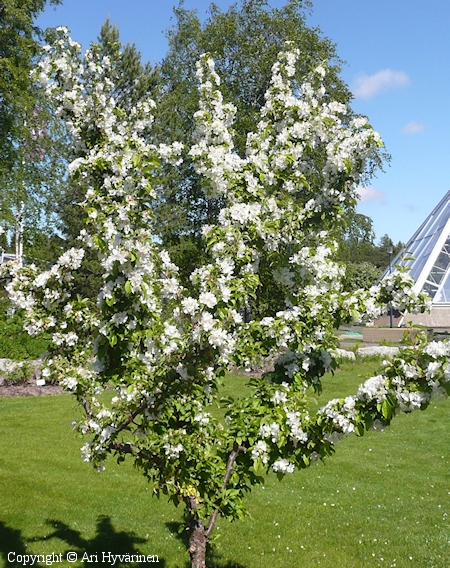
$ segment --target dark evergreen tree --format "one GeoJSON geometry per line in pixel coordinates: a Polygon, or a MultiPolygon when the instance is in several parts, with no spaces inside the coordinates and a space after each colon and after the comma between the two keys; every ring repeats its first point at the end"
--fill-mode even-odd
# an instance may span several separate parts
{"type": "MultiPolygon", "coordinates": [[[[149,97],[156,98],[159,87],[159,71],[149,63],[143,64],[141,60],[141,54],[135,45],[122,45],[118,27],[107,20],[102,25],[98,39],[91,47],[97,51],[99,55],[109,57],[112,65],[108,76],[113,86],[107,94],[115,99],[116,107],[127,112],[140,101],[149,97]]],[[[59,229],[62,236],[62,247],[66,249],[72,246],[80,246],[80,241],[76,240],[86,223],[86,215],[80,204],[83,200],[86,188],[81,185],[74,185],[67,188],[57,203],[56,213],[58,217],[59,229]]],[[[87,249],[87,262],[83,264],[85,272],[78,273],[74,285],[81,295],[90,296],[101,276],[99,265],[94,255],[87,249]]],[[[87,90],[91,87],[86,85],[87,90]]]]}

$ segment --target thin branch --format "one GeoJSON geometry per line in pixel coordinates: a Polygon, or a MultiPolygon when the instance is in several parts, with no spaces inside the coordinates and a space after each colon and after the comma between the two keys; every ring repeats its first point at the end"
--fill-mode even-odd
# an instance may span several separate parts
{"type": "MultiPolygon", "coordinates": [[[[233,449],[229,456],[226,469],[222,486],[224,490],[228,483],[230,477],[233,470],[235,461],[240,453],[245,453],[247,449],[245,446],[239,446],[235,449],[233,449]]],[[[218,517],[220,513],[220,508],[216,508],[213,513],[210,519],[205,531],[206,537],[209,537],[214,527],[218,517]]]]}
{"type": "Polygon", "coordinates": [[[129,443],[113,442],[109,444],[109,448],[118,452],[122,454],[128,454],[145,459],[146,461],[154,464],[157,466],[161,466],[161,461],[158,454],[149,454],[142,450],[138,450],[136,447],[129,443]]]}
{"type": "Polygon", "coordinates": [[[84,409],[86,416],[92,416],[93,414],[90,403],[85,396],[82,396],[80,400],[80,403],[84,409]]]}
{"type": "Polygon", "coordinates": [[[118,428],[117,426],[116,432],[118,433],[120,432],[129,426],[129,424],[133,422],[136,417],[148,408],[148,403],[146,402],[142,404],[135,410],[135,411],[129,414],[125,422],[123,422],[118,428]]]}

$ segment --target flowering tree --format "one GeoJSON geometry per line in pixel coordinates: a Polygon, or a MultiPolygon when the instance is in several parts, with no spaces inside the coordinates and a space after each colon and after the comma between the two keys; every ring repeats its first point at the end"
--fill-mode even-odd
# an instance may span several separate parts
{"type": "Polygon", "coordinates": [[[142,102],[126,115],[109,95],[108,62],[94,47],[81,58],[79,48],[61,28],[39,72],[74,138],[74,159],[69,167],[71,178],[86,187],[85,206],[90,222],[80,237],[97,252],[105,276],[96,302],[72,295],[71,280],[83,261],[83,249],[69,249],[49,271],[39,273],[33,266],[15,270],[7,291],[15,305],[25,311],[27,332],[34,334],[44,330],[52,332],[52,345],[43,374],[57,379],[76,396],[86,415],[73,426],[89,438],[82,450],[83,459],[101,470],[110,454],[123,461],[127,455],[152,483],[155,491],[185,505],[189,516],[191,562],[194,568],[204,567],[206,546],[219,515],[232,520],[244,515],[244,496],[270,469],[281,477],[331,454],[336,440],[344,434],[387,426],[396,412],[424,408],[434,394],[444,394],[449,387],[450,371],[447,361],[450,348],[446,343],[418,343],[384,366],[382,373],[367,380],[354,396],[333,400],[312,416],[305,407],[306,389],[320,390],[320,376],[336,367],[336,338],[333,330],[343,322],[378,317],[389,302],[398,310],[424,310],[427,297],[413,294],[411,278],[397,271],[373,289],[349,295],[341,290],[342,268],[332,260],[336,246],[329,234],[340,221],[343,204],[354,203],[354,189],[365,167],[383,143],[362,117],[343,125],[344,106],[324,98],[325,66],[316,68],[297,94],[289,87],[298,53],[293,49],[279,54],[256,133],[249,133],[245,159],[233,152],[233,107],[223,103],[213,61],[204,55],[197,66],[201,97],[195,145],[183,150],[182,144],[156,146],[145,142],[153,102],[142,102]],[[202,230],[210,262],[192,272],[190,293],[179,284],[176,266],[154,238],[152,202],[157,197],[160,162],[176,163],[187,150],[204,180],[205,193],[227,198],[216,225],[202,230]],[[255,379],[253,396],[228,403],[222,420],[209,414],[229,364],[248,365],[263,355],[277,357],[273,370],[255,379]],[[240,311],[260,286],[259,259],[267,258],[285,293],[286,309],[260,320],[244,324],[240,311]]]}

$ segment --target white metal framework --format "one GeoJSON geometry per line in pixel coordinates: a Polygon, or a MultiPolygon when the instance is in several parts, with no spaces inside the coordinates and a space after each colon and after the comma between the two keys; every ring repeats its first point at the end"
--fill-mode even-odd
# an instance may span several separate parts
{"type": "Polygon", "coordinates": [[[394,263],[409,267],[411,276],[415,279],[415,290],[420,291],[426,291],[432,299],[434,305],[450,304],[450,190],[435,208],[408,242],[404,250],[394,259],[394,263]]]}

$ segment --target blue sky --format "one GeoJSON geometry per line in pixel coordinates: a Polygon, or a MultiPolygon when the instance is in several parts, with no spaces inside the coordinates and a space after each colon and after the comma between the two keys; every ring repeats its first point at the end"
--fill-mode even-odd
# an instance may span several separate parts
{"type": "MultiPolygon", "coordinates": [[[[396,242],[400,240],[406,242],[450,187],[450,114],[449,110],[450,76],[450,2],[438,0],[354,0],[315,0],[312,15],[307,19],[312,26],[319,26],[324,35],[336,43],[339,56],[347,62],[342,74],[355,96],[353,107],[357,112],[367,115],[373,127],[379,131],[392,158],[391,163],[372,180],[370,187],[364,189],[358,210],[372,218],[377,239],[387,233],[396,242]]],[[[102,22],[108,17],[119,26],[122,43],[134,42],[141,51],[144,59],[156,63],[162,59],[167,49],[165,32],[172,24],[172,7],[178,1],[156,0],[63,0],[63,6],[48,7],[38,20],[40,27],[64,25],[71,30],[73,38],[86,48],[98,35],[102,22]]],[[[206,17],[209,0],[185,0],[184,7],[197,9],[200,17],[206,17]]],[[[231,0],[215,0],[223,11],[236,2],[231,0]]],[[[284,0],[270,0],[270,7],[281,7],[284,0]]]]}

